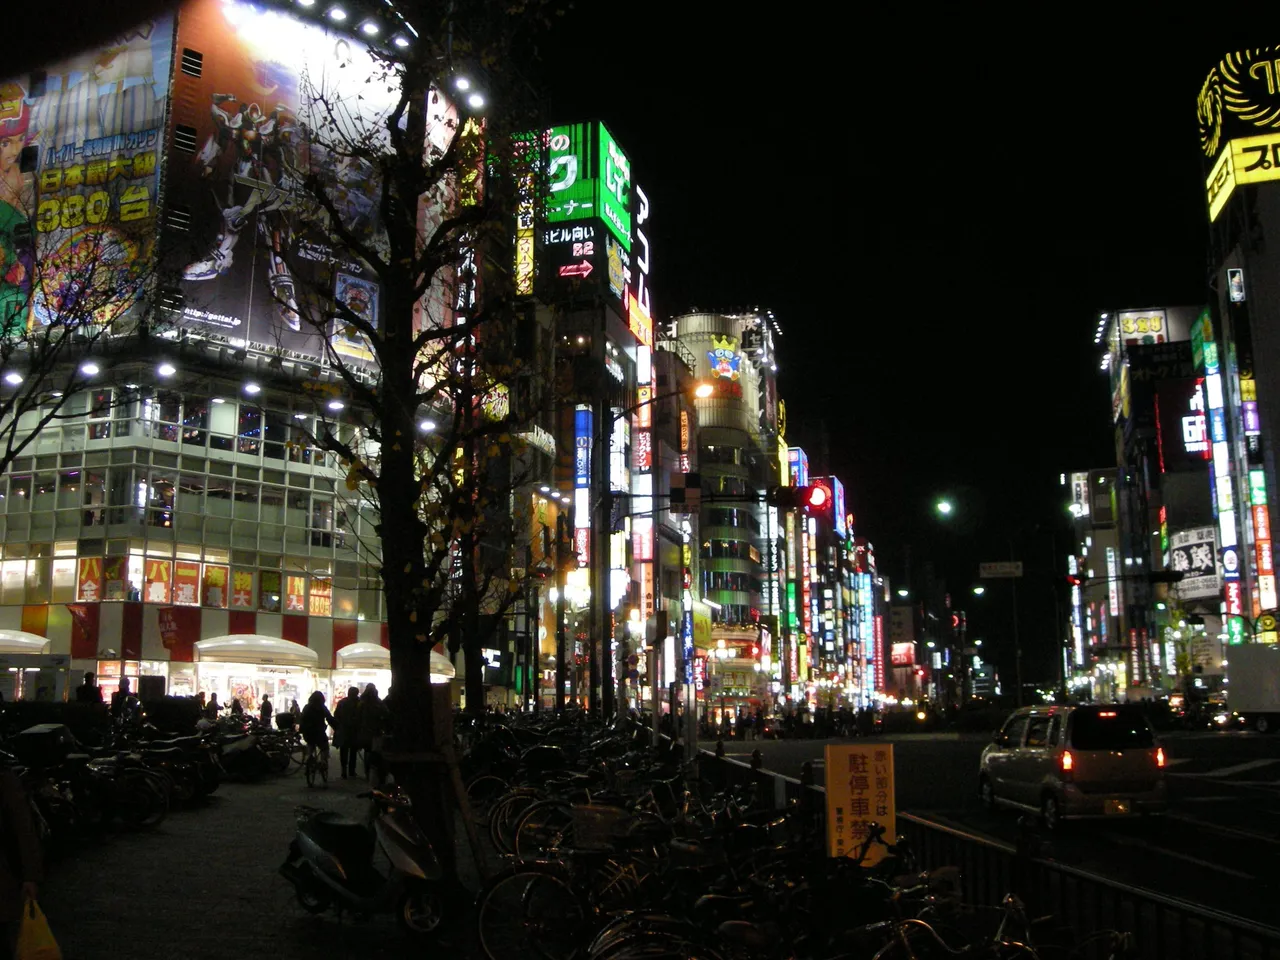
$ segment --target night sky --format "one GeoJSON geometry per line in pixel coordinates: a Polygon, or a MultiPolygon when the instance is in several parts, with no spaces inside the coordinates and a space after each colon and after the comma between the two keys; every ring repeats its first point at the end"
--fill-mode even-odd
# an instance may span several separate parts
{"type": "Polygon", "coordinates": [[[859,531],[876,545],[882,571],[901,583],[907,542],[914,574],[929,559],[1011,680],[1010,603],[1002,584],[973,600],[978,562],[1009,558],[1009,537],[1028,570],[1018,592],[1028,680],[1054,678],[1054,592],[1064,601],[1068,525],[1060,472],[1115,464],[1108,388],[1091,338],[1101,309],[1203,302],[1206,229],[1194,102],[1206,73],[1226,50],[1270,42],[1271,36],[1225,32],[1191,19],[1152,24],[1072,21],[1033,26],[969,9],[946,16],[910,4],[855,29],[820,20],[745,19],[738,4],[579,5],[552,36],[543,78],[553,120],[601,118],[627,148],[654,207],[654,300],[665,317],[689,308],[771,307],[780,323],[781,394],[788,405],[789,436],[845,481],[859,531]],[[939,495],[951,497],[958,512],[944,525],[931,511],[939,495]],[[619,54],[601,70],[605,50],[619,54]]]}

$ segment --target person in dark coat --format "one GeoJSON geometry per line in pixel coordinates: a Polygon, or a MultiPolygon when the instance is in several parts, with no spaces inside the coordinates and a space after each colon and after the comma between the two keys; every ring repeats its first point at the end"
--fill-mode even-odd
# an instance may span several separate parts
{"type": "Polygon", "coordinates": [[[299,725],[303,739],[309,748],[315,747],[319,750],[321,763],[327,772],[329,754],[329,742],[327,734],[327,728],[335,725],[333,716],[325,704],[324,694],[320,691],[315,691],[311,695],[306,706],[302,709],[299,725]]]}
{"type": "Polygon", "coordinates": [[[92,672],[85,672],[82,684],[76,688],[75,702],[88,703],[103,703],[101,688],[96,684],[96,675],[92,672]]]}
{"type": "Polygon", "coordinates": [[[335,725],[335,742],[339,748],[342,780],[356,777],[356,761],[359,754],[359,692],[357,687],[350,686],[345,697],[337,705],[334,711],[335,725]]]}
{"type": "Polygon", "coordinates": [[[363,750],[365,776],[376,785],[381,785],[383,777],[380,747],[385,728],[388,711],[385,704],[380,698],[376,686],[370,682],[360,695],[359,700],[357,745],[363,750]]]}
{"type": "Polygon", "coordinates": [[[269,696],[264,694],[260,709],[260,720],[262,725],[269,729],[272,721],[273,709],[269,696]]]}
{"type": "Polygon", "coordinates": [[[4,768],[0,770],[0,877],[0,942],[12,949],[25,902],[37,897],[37,886],[41,879],[42,865],[40,846],[33,822],[29,803],[21,782],[12,770],[4,768]]]}

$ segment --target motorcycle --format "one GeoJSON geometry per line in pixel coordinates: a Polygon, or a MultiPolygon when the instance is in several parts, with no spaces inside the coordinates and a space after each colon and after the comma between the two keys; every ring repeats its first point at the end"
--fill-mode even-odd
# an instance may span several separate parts
{"type": "Polygon", "coordinates": [[[393,911],[402,927],[414,935],[432,936],[442,932],[449,916],[456,916],[464,893],[444,880],[442,868],[429,841],[413,819],[409,797],[393,787],[393,792],[370,791],[358,795],[370,801],[369,817],[363,823],[326,810],[308,806],[297,807],[297,829],[279,873],[294,886],[298,903],[310,913],[320,914],[332,908],[362,916],[393,911]],[[385,874],[374,865],[375,849],[380,847],[390,864],[385,874]]]}

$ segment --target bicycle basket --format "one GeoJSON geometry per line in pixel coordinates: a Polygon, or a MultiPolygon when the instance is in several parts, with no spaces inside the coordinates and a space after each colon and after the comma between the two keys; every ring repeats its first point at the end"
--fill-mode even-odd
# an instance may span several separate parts
{"type": "Polygon", "coordinates": [[[572,808],[573,832],[573,842],[576,847],[585,848],[607,847],[626,834],[626,830],[633,817],[626,809],[603,804],[575,804],[572,808]]]}

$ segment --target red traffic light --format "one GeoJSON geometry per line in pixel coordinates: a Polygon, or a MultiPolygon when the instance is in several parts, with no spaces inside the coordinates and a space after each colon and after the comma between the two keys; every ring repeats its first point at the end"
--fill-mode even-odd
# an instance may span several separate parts
{"type": "Polygon", "coordinates": [[[1071,586],[1079,586],[1083,583],[1079,576],[1070,574],[1066,576],[1067,583],[1071,586]]]}

